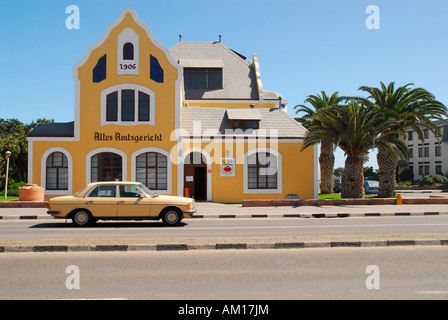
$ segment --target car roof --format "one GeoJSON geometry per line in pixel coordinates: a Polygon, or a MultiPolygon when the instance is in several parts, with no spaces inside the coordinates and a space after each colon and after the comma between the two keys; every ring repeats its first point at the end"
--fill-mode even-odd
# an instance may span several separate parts
{"type": "Polygon", "coordinates": [[[97,182],[91,183],[87,186],[104,185],[118,185],[116,184],[125,185],[130,185],[141,184],[140,182],[130,181],[105,181],[101,182],[97,182]]]}

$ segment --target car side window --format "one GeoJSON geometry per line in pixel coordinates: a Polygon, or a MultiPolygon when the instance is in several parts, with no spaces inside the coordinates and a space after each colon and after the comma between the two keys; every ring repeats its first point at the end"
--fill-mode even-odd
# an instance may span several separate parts
{"type": "Polygon", "coordinates": [[[139,196],[140,191],[137,187],[130,185],[120,185],[119,188],[120,197],[123,198],[138,198],[139,196]]]}
{"type": "Polygon", "coordinates": [[[116,186],[99,186],[92,190],[88,196],[89,198],[92,197],[116,197],[116,186]]]}

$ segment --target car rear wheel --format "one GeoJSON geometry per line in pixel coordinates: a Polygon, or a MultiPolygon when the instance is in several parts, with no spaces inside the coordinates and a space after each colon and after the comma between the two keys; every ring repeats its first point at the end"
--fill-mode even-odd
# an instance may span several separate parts
{"type": "Polygon", "coordinates": [[[179,225],[182,219],[182,216],[180,210],[175,208],[168,208],[170,209],[166,209],[164,213],[162,215],[162,220],[165,225],[170,226],[174,226],[179,225]]]}
{"type": "Polygon", "coordinates": [[[94,219],[90,212],[86,210],[79,210],[73,214],[72,219],[73,223],[77,226],[80,227],[84,227],[90,225],[94,222],[94,219]]]}

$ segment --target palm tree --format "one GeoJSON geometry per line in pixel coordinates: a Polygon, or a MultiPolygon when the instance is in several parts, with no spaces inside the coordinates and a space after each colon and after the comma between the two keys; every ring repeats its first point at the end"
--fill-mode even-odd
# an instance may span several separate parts
{"type": "MultiPolygon", "coordinates": [[[[396,132],[402,131],[408,127],[417,132],[418,136],[423,140],[423,129],[428,129],[434,133],[441,131],[433,122],[433,120],[442,120],[448,116],[447,109],[442,103],[436,100],[434,96],[423,88],[408,88],[414,84],[410,83],[396,89],[393,81],[386,87],[384,83],[380,81],[380,88],[363,86],[358,89],[370,94],[366,100],[371,102],[372,107],[380,113],[384,119],[390,119],[396,123],[388,130],[382,132],[380,138],[384,140],[392,139],[393,140],[397,138],[396,132]]],[[[378,149],[377,159],[379,170],[379,183],[380,187],[379,196],[384,197],[394,196],[396,193],[396,169],[398,157],[396,153],[391,154],[383,148],[378,149]]]]}
{"type": "Polygon", "coordinates": [[[387,140],[378,138],[381,132],[388,130],[392,131],[390,128],[393,123],[390,119],[385,119],[375,110],[369,107],[361,101],[353,100],[347,105],[341,105],[329,108],[320,109],[312,115],[312,120],[316,121],[322,125],[309,127],[302,150],[321,141],[330,142],[341,148],[345,153],[347,157],[345,162],[345,166],[342,178],[342,183],[341,198],[362,198],[364,194],[363,158],[372,148],[381,147],[391,153],[397,152],[402,153],[407,151],[405,144],[400,140],[391,138],[387,140]]]}
{"type": "MultiPolygon", "coordinates": [[[[296,114],[305,113],[302,117],[295,119],[307,129],[309,130],[313,128],[322,126],[322,123],[313,118],[313,115],[320,110],[330,108],[337,105],[347,98],[338,95],[338,92],[333,93],[329,98],[324,91],[321,91],[321,95],[309,95],[305,101],[305,103],[311,104],[312,108],[302,105],[295,106],[296,114]]],[[[332,193],[334,186],[334,160],[335,162],[333,143],[323,140],[322,139],[319,160],[321,177],[320,192],[324,194],[332,193]]]]}

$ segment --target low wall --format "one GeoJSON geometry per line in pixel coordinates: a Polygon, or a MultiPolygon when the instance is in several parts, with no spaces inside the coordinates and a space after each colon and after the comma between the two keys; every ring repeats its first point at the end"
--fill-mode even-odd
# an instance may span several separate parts
{"type": "Polygon", "coordinates": [[[35,201],[37,202],[31,201],[3,201],[5,202],[0,202],[0,208],[47,208],[48,202],[44,201],[35,201]]]}
{"type": "MultiPolygon", "coordinates": [[[[372,199],[312,199],[276,200],[243,200],[242,205],[244,207],[266,207],[289,206],[322,206],[329,205],[333,206],[348,205],[393,205],[397,204],[397,199],[393,198],[380,199],[376,199],[370,198],[372,199]]],[[[410,198],[408,199],[401,199],[403,204],[448,204],[448,198],[410,198]]]]}

